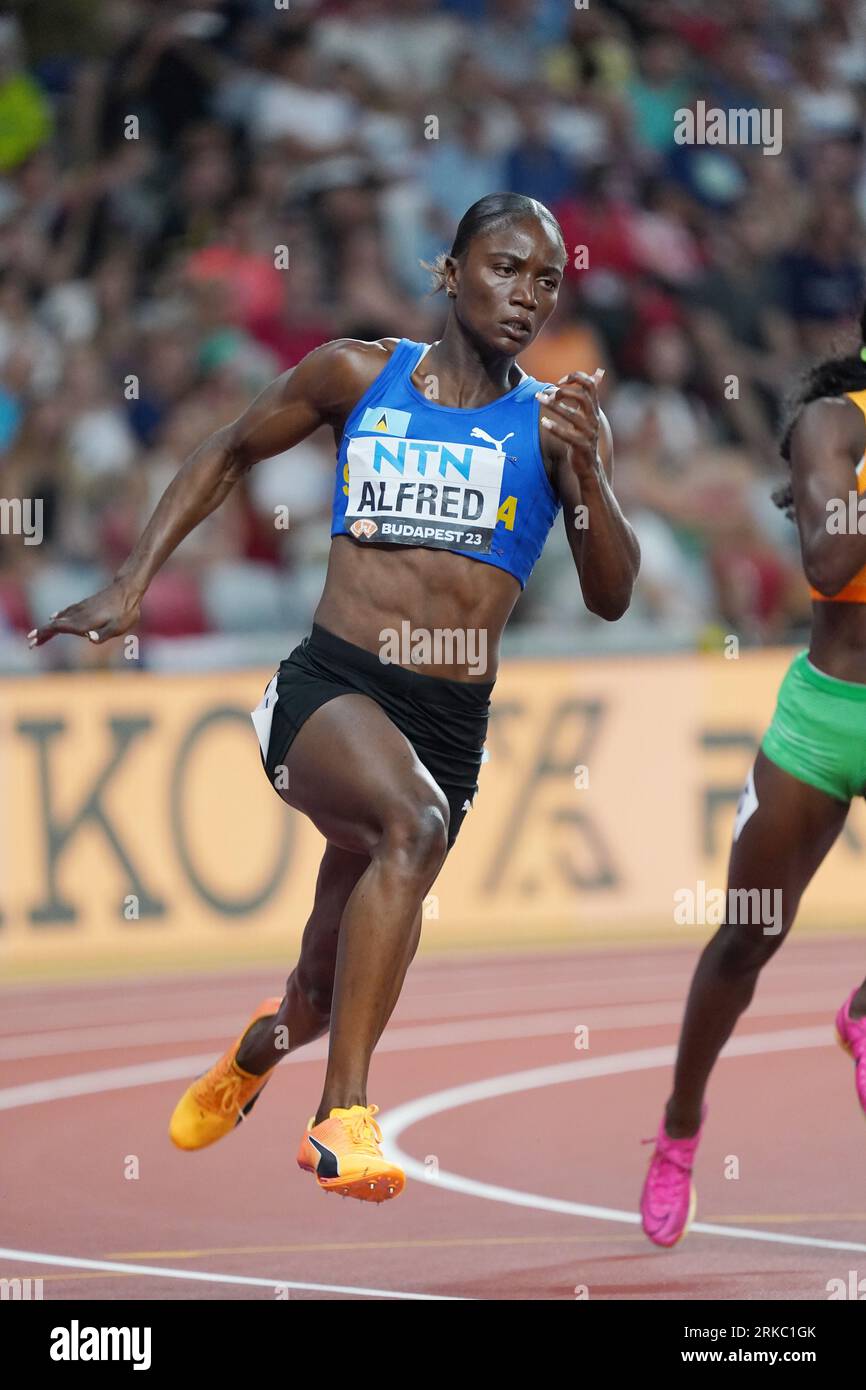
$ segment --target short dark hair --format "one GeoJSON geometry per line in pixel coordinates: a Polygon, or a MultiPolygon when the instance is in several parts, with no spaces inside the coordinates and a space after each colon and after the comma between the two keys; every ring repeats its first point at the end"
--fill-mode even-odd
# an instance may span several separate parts
{"type": "Polygon", "coordinates": [[[423,266],[430,271],[434,278],[434,291],[443,288],[445,281],[445,255],[458,259],[466,254],[473,239],[500,224],[510,224],[532,218],[546,222],[555,232],[565,250],[564,238],[558,221],[550,209],[535,199],[526,195],[510,192],[487,194],[477,201],[465,212],[458,225],[450,252],[440,253],[432,265],[422,261],[423,266]]]}

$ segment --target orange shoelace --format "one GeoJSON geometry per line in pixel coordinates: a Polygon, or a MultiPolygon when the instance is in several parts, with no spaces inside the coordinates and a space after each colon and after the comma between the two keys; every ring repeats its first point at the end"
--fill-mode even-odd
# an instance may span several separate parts
{"type": "Polygon", "coordinates": [[[234,1069],[230,1069],[226,1074],[214,1083],[210,1089],[213,1098],[218,1108],[226,1115],[240,1112],[240,1091],[244,1084],[245,1079],[235,1072],[234,1069]]]}
{"type": "Polygon", "coordinates": [[[379,1157],[379,1145],[383,1139],[380,1128],[373,1116],[378,1113],[378,1106],[370,1105],[350,1115],[341,1117],[350,1135],[356,1149],[374,1154],[379,1157]]]}

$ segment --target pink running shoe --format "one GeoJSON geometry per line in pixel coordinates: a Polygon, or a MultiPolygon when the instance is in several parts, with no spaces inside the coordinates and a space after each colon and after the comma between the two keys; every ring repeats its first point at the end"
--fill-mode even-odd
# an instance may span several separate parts
{"type": "Polygon", "coordinates": [[[656,1147],[650,1162],[641,1197],[641,1219],[644,1232],[653,1243],[668,1248],[677,1244],[685,1235],[695,1215],[697,1203],[697,1192],[691,1180],[694,1157],[707,1113],[706,1103],[702,1109],[701,1124],[696,1135],[689,1138],[675,1139],[666,1134],[664,1114],[655,1141],[646,1138],[643,1143],[655,1142],[656,1147]]]}
{"type": "Polygon", "coordinates": [[[838,1043],[855,1061],[855,1081],[858,1098],[862,1110],[866,1115],[866,1018],[852,1019],[849,1012],[851,1001],[859,986],[851,994],[839,1010],[835,1020],[838,1043]]]}

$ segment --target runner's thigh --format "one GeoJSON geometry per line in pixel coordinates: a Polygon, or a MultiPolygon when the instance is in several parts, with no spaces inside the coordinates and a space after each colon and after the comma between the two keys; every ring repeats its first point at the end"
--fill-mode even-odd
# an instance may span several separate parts
{"type": "Polygon", "coordinates": [[[753,790],[747,785],[739,808],[730,860],[728,888],[781,890],[784,918],[787,925],[793,919],[803,892],[843,828],[850,803],[841,801],[787,773],[759,751],[753,769],[753,790]]]}
{"type": "Polygon", "coordinates": [[[415,838],[440,838],[443,824],[447,835],[448,803],[437,783],[420,761],[410,743],[374,700],[363,694],[352,693],[335,696],[309,716],[294,739],[284,759],[289,783],[280,793],[289,804],[305,813],[332,844],[355,853],[374,855],[386,834],[411,842],[415,838]]]}

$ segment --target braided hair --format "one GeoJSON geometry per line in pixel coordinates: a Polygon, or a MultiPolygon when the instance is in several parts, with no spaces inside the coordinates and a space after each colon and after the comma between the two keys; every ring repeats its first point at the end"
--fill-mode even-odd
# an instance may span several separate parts
{"type": "MultiPolygon", "coordinates": [[[[799,381],[785,402],[780,435],[780,454],[790,467],[790,450],[792,434],[804,406],[814,400],[828,396],[838,396],[848,392],[866,389],[866,302],[859,318],[861,347],[857,353],[833,358],[813,366],[799,381]]],[[[790,519],[794,519],[793,489],[790,478],[772,493],[772,500],[790,519]]]]}

